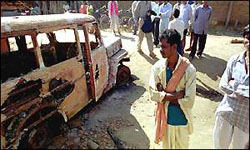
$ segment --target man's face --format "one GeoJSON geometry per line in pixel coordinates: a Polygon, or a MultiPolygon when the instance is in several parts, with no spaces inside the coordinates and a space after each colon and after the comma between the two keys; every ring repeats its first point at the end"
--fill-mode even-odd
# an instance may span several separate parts
{"type": "Polygon", "coordinates": [[[249,51],[249,34],[246,34],[244,38],[243,42],[245,49],[249,51]]]}
{"type": "Polygon", "coordinates": [[[204,6],[208,6],[208,2],[206,1],[202,1],[202,2],[204,6]]]}
{"type": "Polygon", "coordinates": [[[181,1],[182,4],[186,5],[187,3],[187,1],[181,1]]]}
{"type": "Polygon", "coordinates": [[[161,40],[160,43],[160,48],[161,46],[160,52],[163,58],[170,58],[172,56],[176,49],[176,44],[174,44],[171,46],[168,42],[167,40],[161,40]]]}

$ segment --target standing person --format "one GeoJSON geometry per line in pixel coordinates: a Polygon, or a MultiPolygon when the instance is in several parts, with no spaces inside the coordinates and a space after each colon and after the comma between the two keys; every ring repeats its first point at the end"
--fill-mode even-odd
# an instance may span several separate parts
{"type": "Polygon", "coordinates": [[[168,2],[170,1],[166,1],[160,6],[159,10],[160,8],[160,11],[159,16],[161,17],[160,24],[160,37],[162,33],[167,29],[168,29],[168,26],[170,18],[172,14],[172,5],[168,2]]]}
{"type": "Polygon", "coordinates": [[[131,8],[133,20],[133,35],[136,35],[138,29],[136,28],[138,28],[137,25],[138,20],[136,19],[139,18],[135,16],[135,8],[137,4],[138,1],[134,0],[136,1],[133,1],[131,8]]]}
{"type": "Polygon", "coordinates": [[[92,15],[92,17],[94,13],[94,9],[92,4],[90,2],[87,10],[87,14],[90,15],[92,15]]]}
{"type": "Polygon", "coordinates": [[[153,47],[152,34],[151,32],[147,33],[144,33],[141,28],[143,26],[144,22],[145,21],[148,14],[148,11],[152,9],[150,1],[138,1],[138,2],[135,8],[135,16],[139,17],[136,19],[139,20],[138,23],[139,32],[138,33],[138,38],[137,51],[141,54],[143,54],[143,52],[141,48],[141,46],[144,36],[146,37],[148,48],[150,53],[149,56],[153,58],[156,58],[156,56],[153,52],[153,47]]]}
{"type": "Polygon", "coordinates": [[[181,1],[177,1],[177,2],[173,7],[173,9],[172,16],[173,14],[175,10],[175,9],[179,9],[180,10],[181,1]]]}
{"type": "Polygon", "coordinates": [[[243,149],[249,141],[249,25],[244,28],[243,34],[245,51],[241,53],[232,56],[229,60],[226,68],[220,82],[219,86],[221,90],[225,93],[224,97],[222,101],[219,105],[216,112],[216,120],[214,130],[214,148],[219,149],[228,149],[231,142],[233,149],[243,149]]]}
{"type": "Polygon", "coordinates": [[[121,35],[120,30],[119,23],[119,19],[118,2],[113,0],[111,1],[109,1],[108,6],[109,13],[110,23],[110,27],[113,31],[115,35],[116,35],[115,29],[116,30],[117,30],[119,35],[121,35]]]}
{"type": "Polygon", "coordinates": [[[211,16],[212,10],[212,9],[209,5],[207,1],[201,1],[203,2],[202,6],[201,6],[196,9],[194,21],[194,40],[192,48],[192,50],[189,55],[190,58],[193,59],[195,55],[196,52],[198,39],[199,39],[199,49],[197,54],[200,58],[204,50],[206,42],[208,29],[208,24],[211,16]]]}
{"type": "Polygon", "coordinates": [[[194,36],[194,32],[193,28],[194,24],[195,13],[196,9],[201,5],[197,2],[195,1],[194,0],[192,5],[191,3],[192,12],[192,16],[189,22],[189,31],[191,35],[190,36],[190,45],[188,49],[185,50],[187,51],[191,51],[193,43],[194,36]]]}
{"type": "Polygon", "coordinates": [[[161,49],[160,51],[163,58],[154,64],[151,70],[151,74],[149,82],[149,89],[150,95],[152,100],[157,102],[156,117],[156,130],[155,143],[163,142],[163,149],[187,149],[189,145],[189,134],[191,134],[193,129],[192,124],[192,120],[191,112],[194,102],[196,91],[196,70],[194,66],[184,57],[178,55],[177,50],[177,46],[181,41],[181,37],[179,33],[175,30],[171,29],[167,29],[160,37],[161,49]]]}
{"type": "Polygon", "coordinates": [[[180,19],[182,19],[185,25],[183,36],[182,45],[182,49],[185,49],[186,40],[186,36],[188,31],[189,25],[189,20],[191,19],[192,15],[192,10],[191,6],[186,2],[188,1],[182,1],[180,7],[180,19]]]}
{"type": "MultiPolygon", "coordinates": [[[[181,41],[183,38],[183,36],[185,25],[184,23],[179,17],[180,12],[179,9],[175,9],[174,14],[174,20],[170,21],[168,29],[175,29],[181,36],[181,41]]],[[[183,53],[182,44],[180,43],[177,48],[177,52],[182,56],[183,56],[183,53]]]]}
{"type": "Polygon", "coordinates": [[[152,10],[156,13],[156,16],[152,16],[153,20],[152,18],[153,22],[153,30],[154,42],[153,42],[156,47],[158,46],[159,42],[159,28],[160,20],[159,11],[160,5],[163,3],[160,1],[158,1],[156,5],[155,4],[153,8],[152,6],[152,10]]]}
{"type": "Polygon", "coordinates": [[[34,5],[33,9],[32,7],[31,15],[37,15],[41,14],[40,11],[39,4],[35,2],[34,5]]]}
{"type": "Polygon", "coordinates": [[[88,6],[86,0],[85,3],[84,1],[80,7],[79,12],[83,14],[87,14],[88,6]]]}
{"type": "Polygon", "coordinates": [[[69,12],[70,8],[69,4],[67,3],[68,4],[64,5],[64,13],[65,13],[69,12]]]}

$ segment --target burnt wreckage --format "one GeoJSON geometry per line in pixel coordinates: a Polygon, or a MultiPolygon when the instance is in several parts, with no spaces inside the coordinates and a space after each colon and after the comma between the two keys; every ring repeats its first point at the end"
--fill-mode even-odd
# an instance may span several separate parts
{"type": "Polygon", "coordinates": [[[121,38],[117,37],[108,38],[108,41],[104,42],[101,36],[99,28],[93,16],[68,13],[70,14],[43,15],[29,16],[1,17],[1,148],[41,148],[46,142],[46,138],[58,129],[59,120],[66,122],[89,103],[93,100],[98,100],[105,93],[115,86],[120,85],[126,82],[131,74],[129,68],[121,63],[130,59],[127,56],[128,52],[122,48],[121,38]]]}

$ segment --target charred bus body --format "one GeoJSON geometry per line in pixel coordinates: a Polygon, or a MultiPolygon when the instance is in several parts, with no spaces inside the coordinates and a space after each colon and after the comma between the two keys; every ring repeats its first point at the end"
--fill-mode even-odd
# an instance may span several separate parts
{"type": "Polygon", "coordinates": [[[45,142],[41,138],[46,136],[46,127],[54,128],[52,124],[47,123],[53,116],[58,115],[66,122],[89,103],[91,100],[97,100],[105,93],[117,84],[127,80],[130,75],[130,69],[121,63],[129,53],[122,48],[121,38],[116,37],[111,37],[108,43],[104,43],[97,24],[92,16],[80,14],[72,14],[67,14],[45,15],[29,16],[7,17],[1,17],[1,148],[18,148],[21,144],[27,147],[38,148],[45,142]],[[36,135],[41,137],[36,140],[36,135]]]}

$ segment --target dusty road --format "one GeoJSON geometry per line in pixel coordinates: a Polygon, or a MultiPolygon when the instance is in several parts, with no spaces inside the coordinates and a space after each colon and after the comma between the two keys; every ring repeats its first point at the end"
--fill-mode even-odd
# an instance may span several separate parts
{"type": "MultiPolygon", "coordinates": [[[[92,141],[98,144],[102,148],[117,148],[107,133],[107,126],[115,131],[115,135],[121,139],[125,145],[131,148],[160,148],[159,145],[154,144],[154,118],[153,114],[156,103],[149,99],[148,82],[151,68],[155,61],[148,57],[148,53],[145,39],[142,47],[145,55],[141,55],[136,52],[136,45],[137,37],[129,33],[124,32],[121,36],[124,48],[129,51],[131,61],[124,64],[129,66],[132,72],[132,81],[126,85],[111,91],[99,100],[99,102],[91,104],[65,125],[62,134],[54,138],[51,144],[48,148],[88,148],[88,141],[92,141]]],[[[208,38],[203,58],[199,59],[195,58],[192,62],[197,70],[197,92],[193,112],[194,131],[190,138],[190,144],[189,148],[213,148],[213,128],[215,120],[215,110],[223,96],[218,89],[220,78],[225,68],[226,63],[230,56],[243,50],[242,44],[230,44],[230,40],[237,37],[233,36],[213,35],[208,35],[208,38]]],[[[158,58],[160,58],[159,48],[155,48],[154,50],[158,58]]],[[[113,36],[110,32],[101,32],[105,39],[106,35],[113,36]]],[[[189,44],[189,36],[187,39],[187,48],[189,44]]],[[[187,51],[185,55],[187,57],[187,51]]]]}

